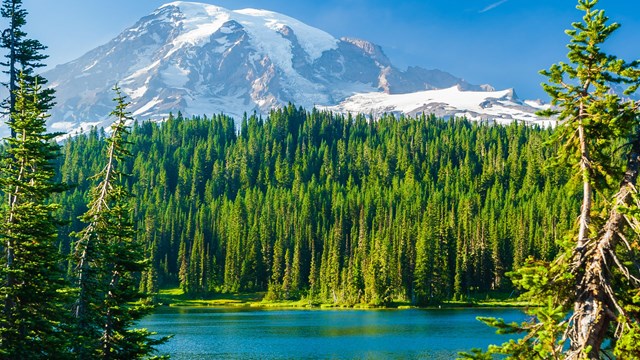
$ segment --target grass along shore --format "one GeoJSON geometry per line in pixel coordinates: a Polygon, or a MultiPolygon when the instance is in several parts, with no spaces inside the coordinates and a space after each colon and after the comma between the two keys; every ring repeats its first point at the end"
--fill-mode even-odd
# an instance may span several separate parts
{"type": "Polygon", "coordinates": [[[308,299],[292,300],[269,300],[265,299],[266,292],[246,293],[215,293],[196,298],[187,296],[180,288],[162,289],[156,297],[156,302],[162,306],[207,307],[243,307],[266,308],[333,309],[340,308],[349,309],[399,309],[422,308],[450,308],[473,307],[526,307],[532,304],[501,293],[487,294],[460,301],[445,301],[438,305],[421,307],[412,305],[408,302],[393,302],[386,306],[379,306],[365,303],[352,305],[315,302],[308,299]]]}

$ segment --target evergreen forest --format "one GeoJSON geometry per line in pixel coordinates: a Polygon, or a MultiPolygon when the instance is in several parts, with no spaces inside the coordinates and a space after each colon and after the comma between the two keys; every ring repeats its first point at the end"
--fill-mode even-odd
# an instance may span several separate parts
{"type": "MultiPolygon", "coordinates": [[[[399,300],[423,306],[451,299],[468,299],[493,291],[509,293],[514,289],[505,274],[523,264],[528,257],[550,260],[557,254],[557,242],[573,226],[579,200],[568,186],[568,170],[543,164],[556,153],[547,143],[553,131],[515,123],[503,126],[424,116],[416,118],[385,116],[376,121],[289,106],[272,112],[268,119],[246,115],[236,132],[233,119],[222,115],[185,119],[179,114],[162,123],[136,123],[127,139],[134,156],[126,164],[138,237],[153,265],[140,278],[140,290],[152,294],[160,288],[180,286],[190,296],[199,297],[216,292],[266,292],[266,299],[303,299],[323,303],[386,305],[399,300]]],[[[61,205],[61,217],[69,223],[60,230],[61,253],[69,253],[74,241],[66,235],[82,227],[78,216],[86,211],[87,178],[103,167],[104,132],[94,130],[66,141],[60,161],[61,182],[77,185],[56,199],[61,205]]]]}
{"type": "Polygon", "coordinates": [[[36,69],[43,67],[45,46],[25,34],[26,14],[21,0],[2,0],[0,14],[9,24],[0,36],[0,48],[6,50],[4,69],[9,97],[0,103],[10,135],[0,143],[0,359],[165,359],[155,348],[170,339],[135,326],[155,308],[154,297],[162,289],[180,288],[189,298],[207,298],[217,294],[260,293],[267,300],[305,300],[310,304],[389,306],[401,302],[424,307],[452,300],[469,301],[496,296],[526,300],[528,319],[519,324],[488,317],[478,318],[503,334],[523,334],[523,338],[459,354],[467,359],[488,360],[495,354],[513,359],[640,359],[640,197],[636,186],[640,172],[640,102],[629,97],[640,89],[640,61],[626,62],[602,51],[601,45],[620,27],[596,8],[598,0],[577,0],[584,17],[569,30],[568,63],[560,62],[541,72],[552,106],[539,114],[558,119],[555,129],[515,123],[507,125],[425,115],[413,117],[388,114],[380,117],[343,115],[288,105],[272,111],[266,119],[254,113],[237,120],[224,115],[185,117],[178,113],[161,122],[137,121],[130,114],[125,94],[116,84],[111,129],[92,129],[71,138],[48,132],[46,123],[56,95],[36,69]]]}

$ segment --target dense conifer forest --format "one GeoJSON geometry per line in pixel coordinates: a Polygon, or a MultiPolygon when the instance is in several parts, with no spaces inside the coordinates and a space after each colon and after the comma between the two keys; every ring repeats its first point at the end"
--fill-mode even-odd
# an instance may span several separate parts
{"type": "MultiPolygon", "coordinates": [[[[136,123],[128,139],[134,158],[127,164],[138,233],[154,266],[139,280],[142,291],[154,293],[161,287],[179,286],[187,293],[197,297],[214,292],[243,292],[266,291],[269,299],[305,298],[316,301],[347,304],[363,303],[382,305],[401,300],[424,305],[448,299],[461,299],[491,291],[509,292],[513,289],[505,273],[521,265],[528,257],[550,260],[557,254],[557,242],[573,224],[579,200],[567,187],[567,170],[543,165],[554,153],[554,148],[546,144],[553,130],[515,124],[504,126],[424,116],[415,119],[388,115],[376,121],[296,108],[292,104],[263,119],[253,116],[243,119],[238,133],[231,118],[222,115],[184,120],[180,114],[162,123],[136,123]]],[[[61,251],[66,254],[73,245],[66,235],[82,226],[76,217],[86,211],[87,179],[105,165],[101,164],[105,134],[95,130],[86,135],[74,137],[65,143],[60,164],[61,181],[78,185],[58,199],[69,224],[61,230],[61,251]]]]}
{"type": "Polygon", "coordinates": [[[133,121],[125,96],[116,84],[114,122],[109,131],[94,129],[58,144],[59,134],[48,133],[46,123],[55,93],[35,70],[43,66],[45,47],[22,31],[27,13],[20,0],[2,0],[0,16],[10,22],[0,37],[0,47],[7,50],[5,69],[9,97],[1,103],[11,135],[0,142],[0,279],[0,359],[163,359],[154,348],[170,339],[134,325],[154,309],[153,296],[162,288],[180,287],[188,297],[206,297],[216,293],[263,292],[268,300],[304,299],[312,303],[388,305],[400,301],[420,305],[521,292],[521,298],[535,305],[524,310],[530,317],[520,324],[487,317],[478,318],[505,334],[524,334],[524,338],[459,354],[465,358],[487,360],[497,353],[512,358],[620,359],[639,358],[640,326],[640,197],[636,186],[640,167],[640,102],[627,97],[640,89],[640,61],[627,62],[602,52],[600,45],[620,27],[595,8],[598,0],[577,0],[584,19],[571,25],[568,59],[571,63],[560,62],[541,72],[549,82],[542,85],[553,101],[545,116],[557,116],[559,126],[555,129],[518,124],[500,125],[434,117],[348,116],[287,106],[272,111],[267,119],[245,115],[236,129],[235,120],[224,115],[186,119],[179,114],[159,123],[133,121]]]}

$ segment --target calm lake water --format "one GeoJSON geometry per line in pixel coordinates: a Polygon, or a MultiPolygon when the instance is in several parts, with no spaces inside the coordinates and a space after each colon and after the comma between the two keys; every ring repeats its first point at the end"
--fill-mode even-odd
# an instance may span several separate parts
{"type": "Polygon", "coordinates": [[[477,316],[501,317],[508,321],[522,321],[526,316],[517,309],[356,310],[276,310],[254,309],[178,308],[160,308],[156,313],[144,319],[140,325],[163,335],[174,334],[174,338],[160,348],[161,352],[170,354],[172,359],[180,360],[211,359],[455,359],[459,351],[467,351],[474,347],[486,348],[490,343],[501,343],[509,339],[504,336],[496,335],[494,330],[476,320],[477,316]]]}

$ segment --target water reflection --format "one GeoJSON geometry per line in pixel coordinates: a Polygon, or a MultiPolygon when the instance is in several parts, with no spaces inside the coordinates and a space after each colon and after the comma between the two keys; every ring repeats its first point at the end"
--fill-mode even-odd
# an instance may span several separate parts
{"type": "Polygon", "coordinates": [[[175,334],[174,338],[161,347],[161,351],[171,354],[173,360],[193,359],[451,359],[456,357],[458,351],[466,351],[473,347],[485,347],[491,343],[501,343],[507,340],[505,336],[495,335],[495,331],[474,319],[478,316],[501,317],[508,321],[520,321],[524,319],[523,313],[516,309],[363,310],[266,310],[256,309],[162,308],[155,314],[145,319],[141,325],[162,335],[175,334]]]}

